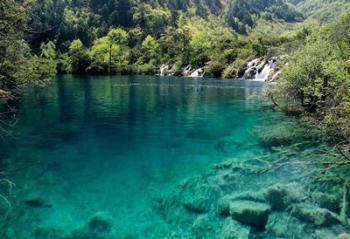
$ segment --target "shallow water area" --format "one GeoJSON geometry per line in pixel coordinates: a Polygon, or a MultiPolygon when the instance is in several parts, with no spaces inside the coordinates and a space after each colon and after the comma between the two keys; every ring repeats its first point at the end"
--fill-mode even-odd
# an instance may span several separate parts
{"type": "MultiPolygon", "coordinates": [[[[260,82],[185,78],[132,76],[59,76],[51,85],[43,89],[33,89],[23,100],[19,107],[18,122],[13,131],[14,135],[9,139],[1,141],[1,155],[4,169],[8,172],[7,177],[16,184],[14,194],[12,211],[2,234],[2,238],[87,238],[98,238],[97,236],[75,237],[70,234],[84,227],[94,215],[106,214],[113,226],[114,234],[121,238],[165,238],[169,235],[170,225],[154,208],[154,201],[168,195],[185,179],[204,174],[215,164],[230,159],[238,161],[268,154],[270,150],[257,142],[254,130],[268,121],[279,119],[279,113],[269,110],[261,110],[261,102],[254,97],[263,91],[265,85],[260,82]]],[[[284,178],[287,174],[283,171],[275,175],[275,181],[284,178]]]]}

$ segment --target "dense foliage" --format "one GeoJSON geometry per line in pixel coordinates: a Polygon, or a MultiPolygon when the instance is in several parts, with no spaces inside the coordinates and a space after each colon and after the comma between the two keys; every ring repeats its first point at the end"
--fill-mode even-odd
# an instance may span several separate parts
{"type": "MultiPolygon", "coordinates": [[[[65,0],[29,0],[22,3],[28,11],[28,28],[32,30],[26,37],[35,53],[39,51],[41,43],[53,42],[56,46],[57,53],[56,60],[58,65],[57,70],[64,73],[125,73],[154,74],[161,63],[171,65],[173,74],[180,74],[180,68],[190,64],[196,67],[201,67],[208,63],[210,69],[207,76],[221,76],[224,69],[233,62],[240,54],[244,60],[255,55],[250,42],[242,37],[237,37],[237,34],[247,34],[263,20],[268,21],[294,22],[302,20],[302,15],[283,0],[270,0],[266,1],[254,0],[244,1],[240,0],[226,1],[217,0],[213,1],[204,1],[154,0],[150,1],[130,0],[109,0],[97,1],[93,0],[83,1],[75,0],[71,1],[65,0]],[[123,41],[111,44],[109,35],[114,31],[124,31],[127,35],[123,41]],[[247,51],[237,49],[238,48],[247,49],[247,51]]],[[[226,76],[235,76],[230,73],[226,76]]]]}
{"type": "Polygon", "coordinates": [[[304,43],[292,56],[288,64],[283,69],[283,76],[280,82],[276,85],[274,93],[283,97],[288,96],[299,101],[300,103],[307,111],[316,115],[319,120],[327,124],[331,130],[346,137],[350,137],[350,52],[350,14],[342,16],[338,21],[324,26],[314,25],[311,32],[309,32],[304,43]]]}
{"type": "Polygon", "coordinates": [[[23,40],[26,20],[25,10],[22,6],[11,0],[4,0],[0,2],[0,98],[6,97],[5,98],[16,95],[18,89],[28,84],[37,85],[44,85],[56,72],[56,63],[54,59],[56,52],[52,44],[42,44],[40,52],[40,56],[32,55],[29,45],[23,40]]]}
{"type": "Polygon", "coordinates": [[[296,4],[298,10],[302,12],[306,15],[323,21],[329,21],[334,20],[344,13],[346,13],[350,12],[350,2],[347,0],[291,0],[292,3],[296,4]]]}

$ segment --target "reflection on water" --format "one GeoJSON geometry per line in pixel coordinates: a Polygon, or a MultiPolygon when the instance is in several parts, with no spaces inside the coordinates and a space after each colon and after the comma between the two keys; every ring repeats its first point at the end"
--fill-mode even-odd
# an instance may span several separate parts
{"type": "Polygon", "coordinates": [[[151,202],[155,198],[166,194],[183,179],[206,171],[213,164],[229,157],[243,158],[261,154],[265,150],[258,145],[252,133],[254,127],[261,123],[261,117],[266,116],[266,112],[258,111],[259,104],[249,97],[262,91],[263,84],[259,82],[227,81],[180,78],[131,77],[117,76],[110,77],[100,76],[60,76],[49,88],[32,90],[23,100],[18,114],[19,122],[14,131],[15,136],[8,140],[3,140],[0,146],[9,178],[16,183],[16,204],[12,213],[14,216],[8,220],[6,236],[11,238],[10,234],[16,232],[17,238],[39,238],[43,230],[55,229],[69,232],[85,224],[90,217],[99,212],[107,212],[111,217],[119,235],[126,235],[131,231],[143,238],[150,238],[155,235],[165,235],[168,225],[153,211],[151,202]]]}

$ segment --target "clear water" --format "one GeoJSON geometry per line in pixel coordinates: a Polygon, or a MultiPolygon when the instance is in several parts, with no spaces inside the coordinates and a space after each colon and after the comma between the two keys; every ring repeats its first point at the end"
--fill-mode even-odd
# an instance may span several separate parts
{"type": "Polygon", "coordinates": [[[264,150],[256,142],[253,132],[254,128],[262,124],[270,112],[261,111],[259,102],[252,97],[263,90],[264,84],[259,82],[179,78],[162,78],[138,76],[60,76],[49,86],[44,89],[31,91],[22,101],[17,117],[19,121],[13,131],[13,137],[1,141],[1,149],[2,167],[8,172],[7,177],[16,183],[13,216],[9,222],[7,235],[16,235],[20,238],[35,238],[35,231],[39,228],[53,228],[67,232],[85,224],[91,216],[98,212],[108,212],[111,216],[119,234],[124,235],[131,231],[141,238],[160,238],[167,233],[167,225],[152,209],[152,200],[167,194],[184,179],[207,171],[213,164],[231,157],[239,158],[260,155],[264,150]],[[40,207],[29,207],[25,201],[38,198],[45,204],[40,207]],[[225,145],[225,139],[230,139],[230,145],[225,145]]]}

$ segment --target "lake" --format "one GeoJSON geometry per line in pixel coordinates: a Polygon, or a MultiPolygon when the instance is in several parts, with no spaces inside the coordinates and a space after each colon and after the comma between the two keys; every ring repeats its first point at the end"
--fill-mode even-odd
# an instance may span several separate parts
{"type": "Polygon", "coordinates": [[[254,131],[258,126],[268,123],[275,117],[281,117],[278,112],[262,110],[262,101],[256,97],[264,90],[264,83],[249,81],[182,78],[168,77],[160,78],[148,76],[67,76],[58,76],[52,84],[42,89],[31,89],[21,101],[17,115],[18,121],[10,138],[1,140],[2,168],[7,172],[6,177],[15,183],[12,216],[8,219],[7,231],[2,234],[4,238],[60,238],[55,233],[68,234],[78,228],[83,228],[93,215],[107,214],[112,222],[116,235],[124,238],[163,238],[168,235],[169,225],[152,207],[154,200],[170,194],[183,180],[206,173],[214,165],[230,158],[241,159],[253,158],[265,154],[269,150],[257,142],[254,131]]]}

